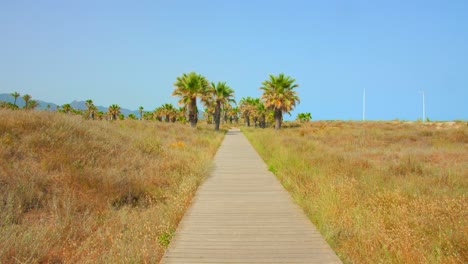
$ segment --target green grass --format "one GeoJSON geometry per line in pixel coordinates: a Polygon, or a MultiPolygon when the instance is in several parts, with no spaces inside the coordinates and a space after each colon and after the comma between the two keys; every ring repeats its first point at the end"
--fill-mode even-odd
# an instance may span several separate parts
{"type": "Polygon", "coordinates": [[[468,128],[465,123],[338,122],[331,122],[314,122],[280,130],[243,128],[243,131],[279,179],[344,262],[349,263],[468,263],[468,128]]]}
{"type": "Polygon", "coordinates": [[[13,111],[0,109],[0,263],[157,263],[160,259],[198,186],[209,172],[212,158],[225,134],[203,126],[193,129],[185,125],[147,121],[128,120],[111,122],[84,120],[77,116],[41,111],[13,111]]]}

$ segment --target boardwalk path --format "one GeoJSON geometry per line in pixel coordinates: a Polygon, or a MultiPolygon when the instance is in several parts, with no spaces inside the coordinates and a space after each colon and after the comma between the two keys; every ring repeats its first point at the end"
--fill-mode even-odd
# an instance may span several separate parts
{"type": "Polygon", "coordinates": [[[170,245],[163,258],[161,263],[341,263],[340,261],[302,211],[292,200],[272,173],[268,171],[266,165],[240,131],[231,130],[227,134],[214,159],[214,168],[211,175],[199,189],[191,206],[182,220],[170,245]]]}

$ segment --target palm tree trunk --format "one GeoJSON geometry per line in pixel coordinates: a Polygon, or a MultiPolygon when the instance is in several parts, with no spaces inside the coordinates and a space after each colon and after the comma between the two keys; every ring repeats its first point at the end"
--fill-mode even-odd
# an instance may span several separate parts
{"type": "Polygon", "coordinates": [[[260,126],[261,128],[265,128],[266,127],[265,122],[265,118],[266,120],[265,114],[262,114],[261,121],[260,122],[260,126]]]}
{"type": "Polygon", "coordinates": [[[275,109],[274,115],[275,121],[275,129],[278,130],[281,128],[282,115],[282,111],[279,109],[275,109]]]}
{"type": "Polygon", "coordinates": [[[249,115],[246,115],[246,118],[247,126],[250,127],[250,119],[249,115]]]}
{"type": "Polygon", "coordinates": [[[196,127],[197,121],[197,119],[196,114],[197,116],[196,109],[196,99],[192,98],[189,105],[189,120],[191,127],[196,127]]]}
{"type": "Polygon", "coordinates": [[[167,115],[165,116],[165,120],[167,123],[170,122],[170,117],[171,116],[167,115]]]}
{"type": "Polygon", "coordinates": [[[220,114],[221,104],[218,100],[216,103],[215,114],[215,130],[219,130],[220,126],[221,115],[220,114]]]}

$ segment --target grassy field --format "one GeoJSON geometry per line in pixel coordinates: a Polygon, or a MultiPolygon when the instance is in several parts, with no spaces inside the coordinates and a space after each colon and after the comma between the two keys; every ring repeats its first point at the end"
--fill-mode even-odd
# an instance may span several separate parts
{"type": "Polygon", "coordinates": [[[86,121],[76,116],[40,111],[12,111],[0,109],[0,263],[157,263],[161,256],[196,189],[210,169],[211,160],[225,133],[215,133],[211,127],[192,129],[185,125],[142,121],[86,121]]]}
{"type": "Polygon", "coordinates": [[[347,122],[311,122],[294,128],[280,130],[243,128],[244,132],[285,187],[321,232],[343,261],[347,263],[468,263],[468,128],[465,122],[451,123],[347,122]]]}

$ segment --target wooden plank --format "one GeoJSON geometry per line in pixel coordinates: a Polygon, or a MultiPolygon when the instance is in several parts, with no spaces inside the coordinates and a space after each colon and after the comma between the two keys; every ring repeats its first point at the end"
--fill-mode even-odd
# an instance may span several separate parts
{"type": "Polygon", "coordinates": [[[339,259],[316,229],[305,216],[301,209],[296,205],[272,173],[268,171],[266,165],[239,130],[231,130],[227,134],[214,159],[214,165],[210,176],[197,191],[191,206],[182,220],[170,245],[160,263],[341,263],[339,259]]]}

